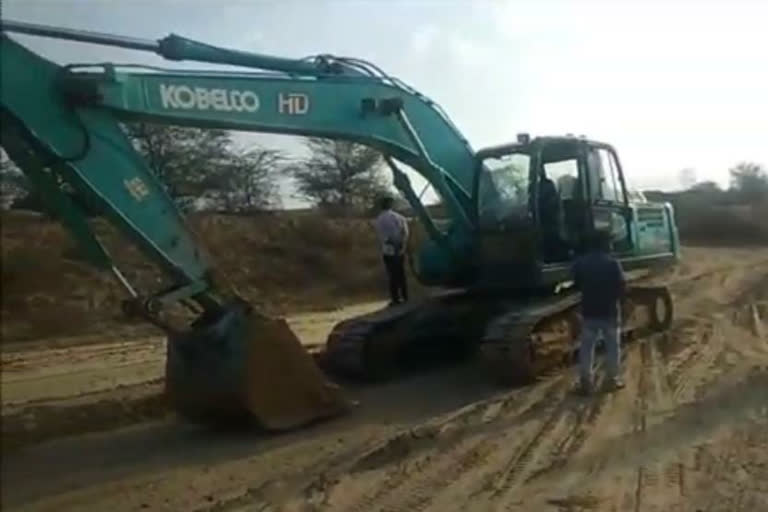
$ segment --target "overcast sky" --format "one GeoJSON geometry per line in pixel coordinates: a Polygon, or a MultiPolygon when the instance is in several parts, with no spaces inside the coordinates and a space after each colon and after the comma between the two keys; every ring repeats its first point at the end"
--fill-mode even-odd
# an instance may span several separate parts
{"type": "MultiPolygon", "coordinates": [[[[729,167],[743,159],[768,164],[768,0],[690,1],[615,0],[610,2],[538,0],[499,1],[483,0],[238,0],[177,1],[163,0],[3,0],[3,18],[158,39],[171,32],[223,46],[293,57],[330,52],[369,59],[441,103],[475,148],[512,140],[519,131],[535,134],[580,134],[614,143],[635,188],[678,188],[681,168],[694,167],[698,181],[714,180],[726,186],[729,167]]],[[[31,37],[18,38],[35,50],[58,62],[113,61],[173,65],[153,55],[31,37]]],[[[278,147],[292,147],[282,136],[263,139],[278,147]]]]}

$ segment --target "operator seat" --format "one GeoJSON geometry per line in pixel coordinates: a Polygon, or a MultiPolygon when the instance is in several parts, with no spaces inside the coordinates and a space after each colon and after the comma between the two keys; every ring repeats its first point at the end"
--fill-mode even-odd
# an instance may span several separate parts
{"type": "Polygon", "coordinates": [[[583,231],[584,215],[584,208],[579,179],[571,175],[563,175],[558,180],[558,186],[562,203],[564,223],[563,230],[563,237],[567,242],[571,249],[575,250],[579,247],[583,231]]]}
{"type": "Polygon", "coordinates": [[[562,211],[560,197],[555,184],[551,179],[542,174],[540,181],[539,188],[539,216],[542,240],[542,248],[543,258],[545,262],[554,262],[561,261],[567,258],[565,245],[561,236],[561,218],[562,211]]]}

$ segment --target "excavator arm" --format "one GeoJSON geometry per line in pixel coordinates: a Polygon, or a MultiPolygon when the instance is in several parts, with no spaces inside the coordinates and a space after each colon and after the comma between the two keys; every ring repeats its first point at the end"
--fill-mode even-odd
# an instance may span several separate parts
{"type": "Polygon", "coordinates": [[[429,284],[447,284],[461,274],[461,261],[471,237],[474,154],[460,133],[433,102],[409,87],[361,61],[324,56],[303,60],[291,60],[221,49],[172,35],[156,42],[4,21],[0,52],[1,66],[2,146],[33,183],[46,204],[73,233],[93,265],[113,272],[130,294],[129,308],[166,330],[169,336],[166,386],[177,410],[189,418],[214,419],[248,412],[270,428],[292,427],[345,410],[349,405],[317,369],[284,322],[270,320],[250,310],[248,305],[214,281],[211,263],[172,200],[121,129],[121,122],[134,121],[335,138],[359,142],[380,150],[394,173],[394,183],[410,202],[431,238],[422,252],[421,278],[429,284]],[[56,65],[31,51],[5,34],[12,31],[152,51],[172,60],[192,60],[260,69],[253,72],[176,71],[108,64],[56,65]],[[170,276],[173,286],[144,295],[132,287],[91,230],[81,204],[93,204],[170,276]],[[418,171],[436,189],[453,222],[448,232],[438,230],[395,159],[418,171]],[[203,311],[191,325],[179,330],[160,319],[163,305],[195,301],[203,311]]]}
{"type": "Polygon", "coordinates": [[[307,60],[290,60],[217,48],[173,35],[154,42],[5,21],[4,30],[154,51],[172,60],[191,60],[260,68],[258,72],[174,71],[108,64],[56,66],[4,36],[3,44],[3,113],[48,146],[53,159],[83,150],[85,155],[61,174],[64,180],[78,182],[77,189],[99,198],[113,218],[174,275],[181,273],[184,281],[200,282],[207,269],[194,243],[187,243],[175,209],[121,131],[119,121],[145,121],[192,126],[324,137],[354,141],[379,149],[393,172],[395,186],[403,192],[431,239],[421,251],[419,277],[427,284],[450,284],[458,279],[473,227],[473,176],[476,169],[474,154],[464,138],[437,105],[413,89],[368,64],[351,59],[322,56],[307,60]],[[453,223],[447,234],[439,230],[395,160],[406,164],[424,177],[436,190],[453,223]],[[44,78],[30,88],[30,76],[44,78]],[[116,169],[103,177],[104,166],[116,169]],[[41,110],[41,100],[50,107],[41,110]]]}

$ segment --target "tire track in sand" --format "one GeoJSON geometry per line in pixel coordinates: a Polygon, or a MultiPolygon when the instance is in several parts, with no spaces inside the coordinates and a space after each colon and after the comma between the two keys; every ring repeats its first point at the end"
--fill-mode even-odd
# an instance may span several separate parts
{"type": "MultiPolygon", "coordinates": [[[[497,498],[502,501],[508,496],[523,479],[530,465],[539,454],[540,450],[545,449],[544,443],[568,418],[575,413],[562,402],[553,406],[549,414],[536,431],[532,438],[520,448],[508,462],[506,466],[492,484],[490,495],[491,499],[497,498]]],[[[570,429],[565,429],[565,440],[569,437],[570,429]]]]}
{"type": "MultiPolygon", "coordinates": [[[[551,404],[544,419],[524,433],[516,432],[522,441],[512,446],[512,454],[508,455],[509,451],[494,458],[496,462],[480,477],[471,490],[464,493],[464,506],[476,510],[482,500],[486,503],[480,508],[511,510],[524,503],[516,497],[526,485],[566,464],[569,459],[579,453],[594,431],[594,426],[599,422],[606,405],[611,402],[611,393],[600,392],[589,398],[566,395],[551,404]]],[[[604,383],[603,358],[598,358],[595,365],[596,389],[600,389],[604,383]]],[[[622,365],[626,365],[630,351],[622,351],[622,365]]],[[[564,377],[570,381],[570,371],[564,377]]]]}
{"type": "MultiPolygon", "coordinates": [[[[588,401],[579,405],[576,415],[576,419],[567,435],[560,440],[552,451],[551,460],[547,465],[535,471],[526,479],[525,483],[531,482],[566,464],[568,460],[579,452],[593,432],[594,427],[599,421],[605,406],[610,402],[610,393],[600,392],[588,401]]],[[[621,366],[626,367],[631,351],[623,350],[621,356],[621,366]]],[[[596,388],[598,389],[605,383],[605,374],[599,374],[596,379],[596,388]]],[[[601,359],[596,366],[598,371],[602,368],[603,363],[601,359]]]]}
{"type": "Polygon", "coordinates": [[[536,393],[521,393],[523,401],[507,407],[497,407],[492,403],[485,409],[483,422],[477,425],[476,431],[469,429],[469,437],[442,451],[437,440],[436,450],[432,455],[413,461],[411,471],[403,468],[393,470],[387,477],[373,492],[363,495],[339,510],[347,512],[379,511],[384,512],[407,511],[422,511],[428,508],[443,490],[455,484],[474,471],[486,465],[489,458],[498,451],[498,444],[507,436],[508,430],[495,426],[491,428],[484,428],[484,424],[499,423],[502,416],[508,417],[527,416],[555,401],[558,396],[564,393],[565,378],[556,378],[543,384],[536,393]],[[492,436],[493,431],[501,433],[492,436]]]}
{"type": "MultiPolygon", "coordinates": [[[[567,438],[554,450],[555,456],[547,467],[532,474],[524,483],[533,482],[553,471],[561,469],[595,435],[621,436],[624,431],[620,424],[628,424],[630,435],[641,436],[654,422],[664,419],[653,414],[655,410],[670,411],[676,406],[673,396],[682,394],[683,389],[694,389],[698,381],[696,375],[705,375],[704,371],[716,358],[718,352],[714,343],[704,351],[685,350],[669,361],[676,373],[674,378],[669,378],[658,344],[666,338],[663,334],[630,346],[624,353],[626,357],[624,362],[627,389],[616,394],[609,394],[589,405],[585,413],[587,419],[573,427],[578,432],[573,440],[567,438]],[[608,417],[609,424],[600,421],[604,409],[611,412],[608,417]],[[670,387],[670,381],[677,384],[676,388],[670,387]]],[[[685,486],[685,467],[680,460],[661,463],[651,461],[628,471],[614,469],[608,475],[602,472],[611,456],[607,453],[605,458],[598,458],[569,482],[547,488],[546,494],[559,493],[570,498],[598,499],[605,510],[669,510],[665,505],[654,505],[662,485],[668,496],[682,497],[685,486]],[[571,491],[580,493],[575,498],[571,491]]]]}
{"type": "MultiPolygon", "coordinates": [[[[558,401],[551,404],[544,419],[537,424],[527,435],[521,437],[523,441],[514,446],[511,456],[507,455],[497,465],[493,467],[482,476],[474,492],[470,493],[470,503],[464,504],[474,510],[480,502],[484,502],[484,508],[511,510],[523,503],[515,498],[518,491],[526,484],[562,464],[579,451],[588,438],[591,427],[598,419],[606,402],[607,395],[601,394],[591,398],[572,396],[568,393],[558,401]]],[[[599,372],[596,382],[598,387],[603,383],[603,377],[599,372]]],[[[602,360],[598,360],[597,370],[602,367],[602,360]]]]}
{"type": "Polygon", "coordinates": [[[546,466],[533,472],[524,482],[528,483],[567,463],[568,460],[579,452],[589,437],[594,426],[599,419],[608,400],[608,395],[600,394],[588,403],[580,406],[576,413],[576,418],[567,435],[560,440],[552,451],[551,460],[546,466]]]}
{"type": "MultiPolygon", "coordinates": [[[[389,512],[404,510],[424,511],[454,509],[462,503],[469,509],[499,508],[509,510],[520,504],[518,492],[524,492],[525,485],[550,469],[567,463],[568,459],[582,450],[607,404],[615,402],[602,398],[586,403],[555,395],[540,413],[537,421],[519,421],[513,435],[501,435],[491,439],[480,437],[477,431],[450,450],[414,463],[410,469],[402,465],[377,481],[378,485],[344,510],[355,512],[374,510],[389,512]],[[476,492],[463,492],[469,486],[476,492]]],[[[713,321],[699,316],[694,322],[693,332],[682,335],[691,341],[679,352],[664,362],[658,345],[664,337],[654,337],[631,353],[638,370],[631,387],[637,386],[634,416],[626,418],[634,431],[642,433],[656,421],[655,409],[670,410],[679,402],[689,398],[707,377],[723,348],[713,321]]],[[[687,477],[682,457],[669,462],[648,461],[618,480],[619,486],[631,492],[617,495],[612,510],[674,510],[685,492],[687,477]]],[[[598,477],[605,481],[607,475],[600,475],[603,465],[599,460],[588,472],[588,479],[593,480],[598,477]]]]}
{"type": "MultiPolygon", "coordinates": [[[[650,374],[650,366],[652,362],[649,357],[650,348],[648,343],[641,344],[641,369],[638,380],[638,392],[635,403],[635,418],[634,429],[635,433],[643,433],[647,430],[648,394],[652,384],[649,382],[650,374]]],[[[642,464],[637,468],[634,498],[634,512],[639,512],[644,509],[646,493],[657,485],[658,481],[658,476],[657,469],[653,463],[642,464]]]]}
{"type": "MultiPolygon", "coordinates": [[[[675,407],[674,390],[669,386],[668,375],[665,370],[659,351],[657,342],[663,342],[667,341],[666,337],[662,336],[648,340],[649,352],[654,388],[655,402],[665,410],[670,411],[675,407]]],[[[685,495],[685,466],[681,460],[686,457],[687,450],[683,449],[678,458],[674,460],[662,463],[661,471],[666,489],[665,497],[673,499],[671,507],[665,507],[664,510],[676,511],[682,506],[685,495]]],[[[689,378],[684,382],[690,382],[689,378]]]]}
{"type": "MultiPolygon", "coordinates": [[[[669,412],[675,404],[675,396],[679,394],[679,390],[689,386],[698,366],[693,363],[680,367],[678,387],[671,388],[659,356],[657,344],[664,337],[653,337],[641,346],[641,369],[637,403],[638,421],[635,426],[635,431],[642,434],[646,431],[650,423],[657,423],[661,418],[648,419],[649,413],[658,408],[669,412]]],[[[670,461],[661,461],[649,460],[637,468],[634,509],[636,512],[670,510],[670,506],[679,506],[682,496],[681,481],[683,477],[678,460],[670,461]],[[658,489],[663,485],[665,490],[658,489]]],[[[686,361],[700,362],[701,358],[692,359],[686,356],[686,361]]]]}
{"type": "Polygon", "coordinates": [[[665,376],[672,394],[671,398],[674,404],[690,399],[692,393],[699,382],[707,376],[707,370],[712,366],[722,350],[722,336],[716,323],[712,323],[706,327],[705,331],[700,333],[701,339],[697,342],[692,343],[679,360],[672,371],[665,376]]]}
{"type": "MultiPolygon", "coordinates": [[[[588,440],[593,431],[595,425],[599,422],[606,405],[611,401],[611,394],[606,392],[600,392],[588,401],[579,405],[576,414],[576,420],[571,427],[570,432],[558,442],[552,453],[552,460],[544,467],[534,472],[526,479],[525,483],[532,482],[552,472],[562,468],[567,464],[569,459],[577,454],[588,440]]],[[[632,353],[632,346],[629,350],[621,350],[621,366],[626,369],[632,353]]],[[[605,376],[602,372],[595,378],[595,388],[600,389],[605,381],[605,376]]],[[[596,366],[596,372],[603,368],[603,360],[599,360],[596,366]]]]}
{"type": "MultiPolygon", "coordinates": [[[[488,503],[509,510],[517,506],[514,495],[521,487],[553,469],[561,466],[580,451],[592,434],[611,395],[600,395],[588,402],[579,402],[562,397],[547,406],[544,418],[532,429],[521,428],[514,433],[521,440],[504,441],[502,449],[498,450],[501,438],[489,439],[475,438],[467,444],[462,444],[459,453],[439,462],[427,461],[428,468],[392,471],[383,485],[346,510],[353,512],[372,510],[391,512],[402,510],[440,510],[439,503],[456,505],[456,501],[448,501],[448,493],[442,491],[452,485],[467,484],[474,490],[465,494],[474,508],[478,504],[477,495],[484,495],[488,503]],[[497,465],[501,452],[506,452],[506,460],[497,465]],[[484,471],[480,479],[475,473],[479,470],[484,471]]],[[[693,342],[669,361],[672,371],[666,373],[657,344],[663,337],[655,337],[642,344],[639,351],[640,365],[634,427],[635,432],[645,432],[650,414],[656,407],[668,410],[697,387],[721,352],[713,325],[708,323],[703,330],[699,324],[693,336],[703,338],[693,342]]],[[[663,485],[673,490],[676,497],[682,497],[685,489],[685,465],[678,460],[668,463],[649,463],[637,468],[634,485],[636,510],[655,509],[649,492],[663,485]]],[[[602,464],[597,463],[590,473],[594,476],[600,473],[602,464]]],[[[625,351],[626,358],[631,351],[625,351]]]]}
{"type": "Polygon", "coordinates": [[[569,433],[555,444],[550,458],[511,490],[493,509],[512,510],[549,510],[556,506],[560,511],[575,510],[603,510],[620,511],[631,510],[632,501],[627,505],[624,499],[630,488],[634,491],[635,474],[632,467],[629,471],[612,469],[608,477],[604,476],[603,470],[610,461],[612,454],[602,457],[589,456],[590,447],[600,448],[600,440],[609,440],[626,434],[626,426],[634,423],[633,398],[640,368],[639,344],[633,343],[622,351],[622,364],[627,387],[625,391],[599,393],[585,400],[576,411],[576,422],[570,425],[569,433]],[[582,462],[578,461],[581,455],[588,457],[582,462]],[[610,507],[611,497],[616,504],[610,507]],[[577,465],[568,468],[573,461],[577,465]]]}
{"type": "MultiPolygon", "coordinates": [[[[650,422],[657,423],[678,406],[693,399],[697,389],[706,382],[724,349],[724,340],[718,321],[723,315],[717,314],[715,321],[696,333],[702,338],[692,343],[672,361],[667,364],[673,370],[666,372],[657,344],[665,341],[667,337],[657,336],[648,340],[641,348],[641,368],[637,408],[638,420],[635,426],[636,432],[644,433],[650,422]],[[649,413],[655,410],[663,411],[649,420],[649,413]]],[[[683,462],[690,458],[689,450],[683,447],[672,460],[651,461],[638,467],[634,508],[635,512],[644,511],[679,510],[683,505],[685,497],[686,466],[683,462]],[[652,492],[660,485],[664,485],[666,492],[652,492]]]]}

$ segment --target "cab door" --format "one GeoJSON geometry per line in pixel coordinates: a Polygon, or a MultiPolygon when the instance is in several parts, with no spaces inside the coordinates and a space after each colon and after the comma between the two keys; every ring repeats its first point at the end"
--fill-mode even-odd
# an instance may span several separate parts
{"type": "Polygon", "coordinates": [[[633,249],[630,227],[631,223],[631,211],[621,170],[614,150],[608,146],[591,144],[586,147],[587,194],[589,198],[588,221],[590,226],[595,229],[610,232],[613,252],[619,254],[629,252],[633,249]]]}

